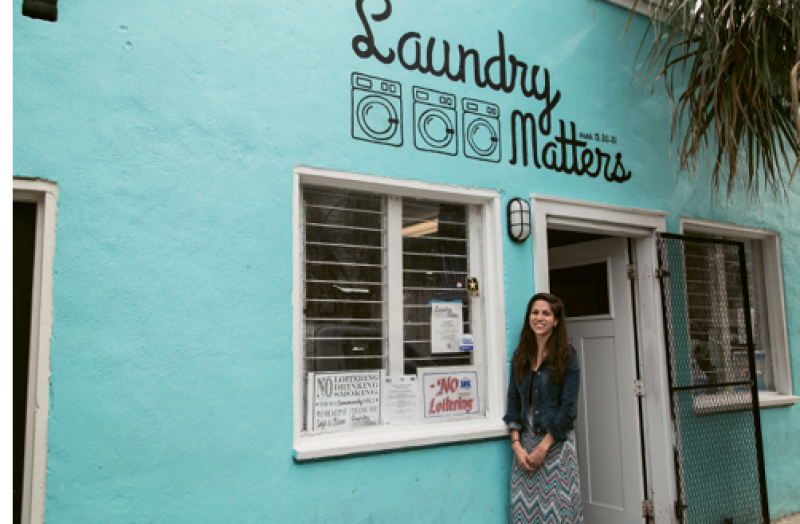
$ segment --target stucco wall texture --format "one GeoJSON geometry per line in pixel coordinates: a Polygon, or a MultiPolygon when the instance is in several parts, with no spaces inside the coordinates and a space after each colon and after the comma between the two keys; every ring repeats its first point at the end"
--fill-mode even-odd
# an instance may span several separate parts
{"type": "MultiPolygon", "coordinates": [[[[668,228],[677,233],[680,215],[770,229],[781,233],[794,390],[800,389],[800,227],[792,211],[800,202],[796,183],[790,190],[789,203],[746,206],[738,195],[729,205],[709,193],[706,180],[676,179],[669,144],[670,106],[663,92],[631,88],[634,58],[646,22],[637,16],[629,35],[621,37],[628,13],[617,6],[585,0],[512,2],[395,0],[385,22],[370,21],[378,51],[387,53],[405,32],[418,31],[424,47],[430,37],[479,50],[484,61],[498,52],[498,30],[503,32],[506,54],[549,70],[551,91],[561,92],[551,123],[575,121],[579,131],[614,135],[617,144],[602,144],[612,156],[618,150],[631,179],[623,183],[512,164],[510,113],[516,109],[539,115],[545,103],[516,89],[509,93],[476,86],[470,74],[460,83],[354,53],[353,37],[366,34],[354,2],[158,2],[146,0],[59,2],[59,22],[46,23],[21,16],[21,0],[14,1],[14,176],[47,178],[59,184],[55,266],[46,518],[49,523],[193,523],[238,522],[349,523],[424,522],[482,523],[506,521],[510,454],[507,440],[497,440],[299,464],[292,460],[292,169],[297,165],[500,190],[504,199],[538,193],[611,204],[669,211],[668,228]],[[354,71],[400,82],[406,95],[416,85],[498,104],[501,114],[502,160],[495,163],[420,151],[413,146],[410,97],[403,100],[407,124],[403,147],[387,147],[351,137],[351,76],[354,71]]],[[[800,407],[782,407],[762,411],[770,507],[773,518],[799,511],[800,407]]],[[[514,350],[524,307],[533,290],[530,243],[514,245],[503,235],[508,354],[514,350]]],[[[363,2],[367,15],[385,11],[384,0],[363,2]]]]}

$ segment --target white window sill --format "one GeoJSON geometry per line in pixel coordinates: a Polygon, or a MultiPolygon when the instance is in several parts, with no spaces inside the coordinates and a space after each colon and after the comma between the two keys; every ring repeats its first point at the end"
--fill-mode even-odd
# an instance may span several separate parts
{"type": "Polygon", "coordinates": [[[437,424],[424,424],[401,427],[385,426],[340,433],[309,435],[302,435],[295,443],[293,452],[295,460],[300,461],[416,447],[501,437],[508,434],[508,427],[501,421],[483,419],[437,424]]]}
{"type": "Polygon", "coordinates": [[[761,409],[768,408],[786,406],[790,406],[796,403],[800,402],[800,397],[792,395],[786,395],[768,391],[759,391],[759,401],[761,409]]]}
{"type": "MultiPolygon", "coordinates": [[[[749,393],[744,393],[720,395],[698,395],[693,397],[693,402],[694,410],[696,415],[707,415],[734,411],[751,410],[751,397],[749,393]]],[[[800,397],[789,395],[784,395],[768,391],[759,391],[759,405],[761,409],[785,406],[790,406],[796,403],[800,402],[800,397]]]]}

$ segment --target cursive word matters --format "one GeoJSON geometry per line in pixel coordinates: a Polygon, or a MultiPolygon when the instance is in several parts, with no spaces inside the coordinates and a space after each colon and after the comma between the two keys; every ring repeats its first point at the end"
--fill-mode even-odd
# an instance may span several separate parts
{"type": "MultiPolygon", "coordinates": [[[[574,122],[570,122],[570,132],[567,136],[564,120],[559,120],[560,135],[554,137],[554,141],[545,143],[540,147],[536,121],[532,114],[514,110],[511,116],[512,142],[512,157],[508,163],[516,165],[521,155],[523,167],[528,165],[528,142],[531,150],[533,164],[539,169],[543,168],[566,174],[587,175],[592,178],[597,178],[601,173],[608,182],[625,182],[631,178],[631,171],[626,172],[622,162],[622,153],[616,153],[614,166],[609,173],[611,156],[598,148],[587,148],[587,141],[576,138],[576,130],[574,122]],[[521,139],[518,141],[517,130],[519,126],[521,139]],[[518,144],[522,154],[518,156],[518,144]],[[530,130],[530,143],[527,137],[530,130]]],[[[542,135],[550,135],[542,129],[542,135]]]]}

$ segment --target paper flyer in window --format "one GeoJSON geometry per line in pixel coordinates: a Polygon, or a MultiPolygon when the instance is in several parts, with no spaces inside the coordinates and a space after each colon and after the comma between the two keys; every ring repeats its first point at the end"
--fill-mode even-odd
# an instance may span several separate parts
{"type": "Polygon", "coordinates": [[[398,376],[384,376],[382,382],[381,405],[382,424],[395,426],[415,424],[419,423],[420,401],[418,380],[416,375],[402,375],[398,376]]]}
{"type": "Polygon", "coordinates": [[[434,301],[430,301],[431,309],[431,353],[458,353],[460,350],[460,340],[463,330],[463,321],[462,304],[461,300],[449,301],[434,301]]]}
{"type": "Polygon", "coordinates": [[[460,418],[468,416],[484,414],[485,408],[481,400],[481,390],[479,382],[480,372],[480,366],[466,366],[418,368],[418,379],[422,393],[422,421],[427,422],[435,422],[460,418]]]}
{"type": "Polygon", "coordinates": [[[381,385],[384,374],[383,370],[360,372],[308,373],[307,409],[307,426],[310,432],[324,432],[345,431],[363,427],[380,425],[381,416],[381,385]]]}

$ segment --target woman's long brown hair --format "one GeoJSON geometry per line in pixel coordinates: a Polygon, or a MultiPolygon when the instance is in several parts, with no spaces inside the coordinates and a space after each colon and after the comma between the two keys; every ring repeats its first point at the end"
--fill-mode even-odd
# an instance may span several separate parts
{"type": "Polygon", "coordinates": [[[568,365],[570,348],[565,321],[565,309],[561,300],[554,295],[547,293],[538,293],[531,298],[527,307],[518,345],[511,362],[518,382],[522,382],[527,371],[532,368],[532,363],[538,360],[538,348],[536,336],[530,325],[530,315],[534,303],[540,300],[545,301],[550,305],[556,325],[546,344],[548,359],[552,367],[550,375],[551,382],[558,384],[562,382],[568,365]]]}

